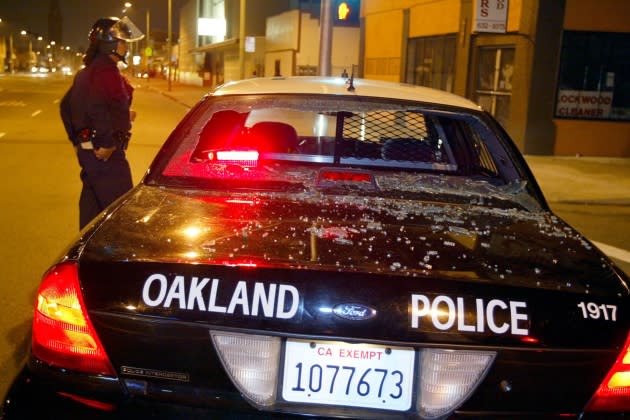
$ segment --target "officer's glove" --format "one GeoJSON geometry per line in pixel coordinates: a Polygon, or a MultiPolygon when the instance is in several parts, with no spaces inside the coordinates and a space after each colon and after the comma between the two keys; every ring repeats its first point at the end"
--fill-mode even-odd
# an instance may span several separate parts
{"type": "Polygon", "coordinates": [[[107,161],[115,150],[116,150],[116,146],[114,146],[109,148],[105,148],[103,147],[94,149],[94,153],[97,159],[104,161],[107,161]]]}

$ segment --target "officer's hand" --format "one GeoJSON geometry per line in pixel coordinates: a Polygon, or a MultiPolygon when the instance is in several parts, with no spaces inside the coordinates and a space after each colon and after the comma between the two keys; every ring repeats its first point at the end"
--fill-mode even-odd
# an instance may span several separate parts
{"type": "Polygon", "coordinates": [[[132,110],[129,111],[130,116],[130,120],[131,122],[135,121],[136,115],[137,114],[136,111],[132,110]]]}
{"type": "Polygon", "coordinates": [[[94,149],[94,153],[97,159],[104,161],[107,161],[115,150],[117,148],[114,146],[109,148],[105,148],[101,147],[101,148],[94,149]]]}

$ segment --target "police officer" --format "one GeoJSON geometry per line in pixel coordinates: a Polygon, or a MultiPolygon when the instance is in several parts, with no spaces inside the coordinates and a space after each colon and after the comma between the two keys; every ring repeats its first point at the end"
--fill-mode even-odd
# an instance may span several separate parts
{"type": "Polygon", "coordinates": [[[80,177],[83,183],[79,203],[81,229],[104,209],[125,193],[132,188],[131,170],[125,152],[130,136],[131,124],[136,114],[131,109],[133,88],[120,72],[118,66],[119,62],[126,63],[129,42],[140,40],[144,36],[129,18],[106,17],[96,21],[89,34],[89,46],[83,59],[85,67],[78,72],[71,87],[62,99],[60,107],[61,117],[68,136],[76,151],[81,170],[80,177]]]}

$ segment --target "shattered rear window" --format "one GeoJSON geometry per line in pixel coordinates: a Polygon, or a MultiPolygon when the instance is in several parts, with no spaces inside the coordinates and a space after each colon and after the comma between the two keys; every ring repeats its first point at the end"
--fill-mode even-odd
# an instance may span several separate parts
{"type": "Polygon", "coordinates": [[[352,189],[383,194],[394,192],[425,192],[429,189],[449,190],[467,194],[503,194],[505,189],[521,192],[526,189],[521,179],[508,179],[501,171],[488,143],[498,144],[492,133],[476,114],[432,107],[425,104],[359,97],[342,97],[319,95],[244,95],[240,96],[211,97],[196,109],[179,141],[171,145],[155,167],[160,184],[206,189],[227,189],[265,191],[305,191],[315,188],[352,189]]]}

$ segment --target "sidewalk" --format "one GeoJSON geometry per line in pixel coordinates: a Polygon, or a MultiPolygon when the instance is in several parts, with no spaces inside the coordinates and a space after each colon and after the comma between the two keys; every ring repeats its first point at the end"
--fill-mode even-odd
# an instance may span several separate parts
{"type": "MultiPolygon", "coordinates": [[[[630,206],[630,158],[582,157],[538,156],[526,155],[525,158],[549,203],[569,203],[612,204],[626,206],[630,206]]],[[[172,82],[169,90],[168,81],[163,79],[134,79],[134,85],[138,88],[142,88],[155,90],[188,108],[193,106],[212,88],[172,82]]]]}
{"type": "Polygon", "coordinates": [[[167,79],[133,79],[133,84],[135,88],[142,89],[148,89],[156,91],[169,98],[189,108],[195,105],[204,95],[212,90],[212,88],[199,86],[171,81],[170,91],[167,79]]]}

